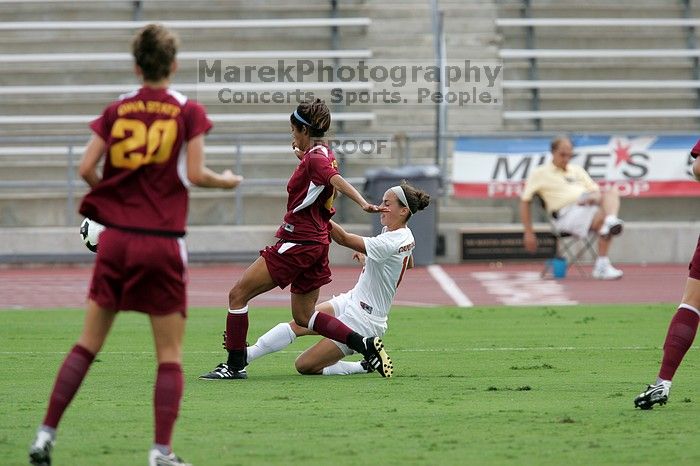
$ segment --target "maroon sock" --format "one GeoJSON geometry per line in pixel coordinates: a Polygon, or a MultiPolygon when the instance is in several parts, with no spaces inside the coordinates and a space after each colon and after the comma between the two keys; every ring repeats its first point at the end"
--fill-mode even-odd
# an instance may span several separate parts
{"type": "Polygon", "coordinates": [[[686,308],[680,307],[672,319],[667,334],[663,349],[664,351],[662,363],[658,378],[671,381],[684,356],[693,343],[700,320],[698,314],[686,308]]]}
{"type": "Polygon", "coordinates": [[[51,394],[47,411],[43,424],[55,429],[58,425],[63,414],[78,390],[89,368],[95,357],[96,356],[85,348],[79,345],[75,345],[67,356],[58,372],[53,389],[51,394]]]}
{"type": "Polygon", "coordinates": [[[323,336],[345,344],[348,343],[348,336],[354,331],[345,324],[333,316],[322,312],[317,312],[313,325],[313,330],[323,336]]]}
{"type": "Polygon", "coordinates": [[[229,311],[227,315],[226,328],[226,349],[230,351],[233,350],[244,350],[246,347],[246,340],[249,323],[247,308],[247,306],[244,308],[246,312],[238,313],[233,313],[229,311]]]}
{"type": "Polygon", "coordinates": [[[177,363],[161,363],[158,368],[154,391],[155,436],[155,443],[162,445],[170,445],[174,425],[178,415],[180,403],[182,396],[184,383],[181,365],[177,363]]]}

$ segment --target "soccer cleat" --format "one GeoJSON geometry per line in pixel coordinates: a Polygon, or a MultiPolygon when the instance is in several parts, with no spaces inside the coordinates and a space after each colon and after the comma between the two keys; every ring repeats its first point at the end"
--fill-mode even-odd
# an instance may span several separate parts
{"type": "Polygon", "coordinates": [[[189,463],[186,463],[172,452],[166,455],[162,453],[157,449],[150,449],[149,458],[149,466],[193,466],[189,463]]]}
{"type": "Polygon", "coordinates": [[[34,441],[31,446],[29,452],[29,464],[36,466],[51,466],[51,454],[55,441],[51,434],[42,430],[39,430],[34,441]]]}
{"type": "Polygon", "coordinates": [[[378,372],[383,377],[387,378],[392,376],[393,372],[393,364],[390,357],[384,349],[384,345],[381,339],[377,337],[364,338],[365,348],[364,355],[368,365],[378,372]]]}
{"type": "Polygon", "coordinates": [[[360,361],[360,363],[362,367],[366,372],[366,373],[370,373],[374,372],[374,368],[371,366],[367,360],[364,359],[360,361]]]}
{"type": "Polygon", "coordinates": [[[613,280],[621,278],[623,275],[623,271],[615,268],[609,263],[602,265],[598,266],[597,264],[592,271],[592,277],[596,279],[603,280],[613,280]]]}
{"type": "Polygon", "coordinates": [[[221,363],[212,371],[207,373],[200,376],[199,379],[206,380],[222,380],[243,379],[247,379],[247,373],[245,369],[235,370],[230,370],[227,363],[221,363]]]}
{"type": "Polygon", "coordinates": [[[671,386],[671,381],[663,381],[654,385],[649,385],[646,390],[636,397],[634,401],[635,407],[644,410],[648,410],[652,409],[654,404],[665,405],[668,399],[671,386]]]}

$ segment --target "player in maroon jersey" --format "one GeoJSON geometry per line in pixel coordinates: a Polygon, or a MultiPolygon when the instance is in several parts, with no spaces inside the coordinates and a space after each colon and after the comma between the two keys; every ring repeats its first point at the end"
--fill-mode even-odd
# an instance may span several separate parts
{"type": "Polygon", "coordinates": [[[365,356],[368,362],[384,377],[391,376],[393,366],[379,337],[365,338],[352,330],[335,317],[315,310],[320,287],[332,281],[328,260],[330,219],[334,213],[333,202],[337,191],[347,196],[368,212],[379,212],[389,210],[369,203],[337,172],[337,164],[333,152],[322,140],[331,123],[330,111],[321,99],[299,105],[290,117],[293,147],[300,162],[289,180],[287,187],[288,194],[287,211],[282,224],[275,234],[279,241],[261,251],[261,255],[244,273],[229,293],[229,310],[226,323],[225,346],[228,352],[227,362],[219,364],[214,370],[201,376],[205,380],[247,379],[246,339],[248,328],[248,302],[256,296],[278,286],[283,288],[291,284],[291,304],[293,320],[299,325],[344,344],[365,356]]]}
{"type": "Polygon", "coordinates": [[[150,24],[137,34],[132,43],[136,74],[143,80],[143,87],[110,104],[90,126],[94,134],[87,146],[79,168],[80,174],[92,188],[80,205],[80,213],[107,226],[101,235],[89,295],[83,332],[59,370],[45,417],[29,453],[31,465],[48,465],[59,421],[78,389],[96,355],[100,351],[119,310],[133,310],[148,314],[154,336],[158,366],[154,388],[155,442],[149,454],[149,465],[185,465],[171,450],[171,437],[183,392],[182,345],[186,314],[187,255],[183,238],[187,214],[189,184],[205,187],[233,189],[243,180],[228,169],[219,175],[204,166],[204,136],[212,126],[202,106],[168,87],[170,74],[176,70],[177,37],[162,26],[150,24]],[[103,176],[97,173],[96,166],[105,154],[103,176]]]}
{"type": "MultiPolygon", "coordinates": [[[[697,245],[689,266],[689,273],[681,303],[673,317],[668,328],[663,349],[663,357],[661,365],[656,381],[634,399],[635,406],[645,410],[652,409],[654,404],[664,405],[668,399],[673,378],[685,355],[692,345],[695,338],[700,318],[700,236],[697,245]]],[[[690,152],[694,160],[692,167],[692,175],[700,182],[700,141],[698,141],[690,152]]]]}

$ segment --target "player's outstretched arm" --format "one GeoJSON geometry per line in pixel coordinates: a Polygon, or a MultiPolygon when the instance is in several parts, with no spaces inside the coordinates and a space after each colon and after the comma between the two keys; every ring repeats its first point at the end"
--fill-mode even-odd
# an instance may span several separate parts
{"type": "Polygon", "coordinates": [[[220,174],[213,171],[204,165],[205,158],[204,153],[204,135],[198,135],[187,142],[187,173],[189,181],[196,186],[205,187],[231,189],[235,188],[243,181],[243,177],[235,174],[230,170],[225,170],[220,174]]]}
{"type": "Polygon", "coordinates": [[[347,232],[338,224],[331,220],[330,222],[332,227],[331,232],[331,237],[336,243],[354,250],[363,254],[366,254],[365,242],[361,236],[347,232]]]}
{"type": "Polygon", "coordinates": [[[106,143],[102,138],[96,135],[93,135],[86,147],[79,165],[79,175],[87,182],[90,187],[93,187],[98,184],[101,178],[97,172],[97,166],[100,159],[106,149],[106,143]]]}
{"type": "Polygon", "coordinates": [[[357,190],[340,175],[337,174],[332,176],[330,180],[331,185],[337,190],[351,199],[355,202],[366,212],[372,213],[389,211],[387,207],[382,207],[368,203],[357,190]]]}

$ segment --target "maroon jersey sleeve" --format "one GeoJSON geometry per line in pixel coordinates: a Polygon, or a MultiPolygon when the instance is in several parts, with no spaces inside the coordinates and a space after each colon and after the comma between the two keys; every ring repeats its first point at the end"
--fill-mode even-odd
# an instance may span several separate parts
{"type": "Polygon", "coordinates": [[[99,117],[92,121],[89,125],[92,131],[105,141],[107,141],[110,135],[111,128],[114,121],[114,105],[108,105],[103,112],[99,117]]]}
{"type": "Polygon", "coordinates": [[[204,107],[199,102],[189,100],[185,106],[183,114],[186,130],[184,140],[188,141],[197,136],[208,133],[213,126],[212,122],[208,118],[204,107]]]}
{"type": "Polygon", "coordinates": [[[699,139],[691,150],[690,153],[693,158],[697,158],[700,153],[700,141],[699,139]]]}
{"type": "Polygon", "coordinates": [[[337,163],[334,157],[330,154],[327,156],[319,151],[318,152],[314,151],[308,155],[307,171],[310,179],[315,185],[330,185],[330,178],[339,173],[337,169],[337,163]]]}

